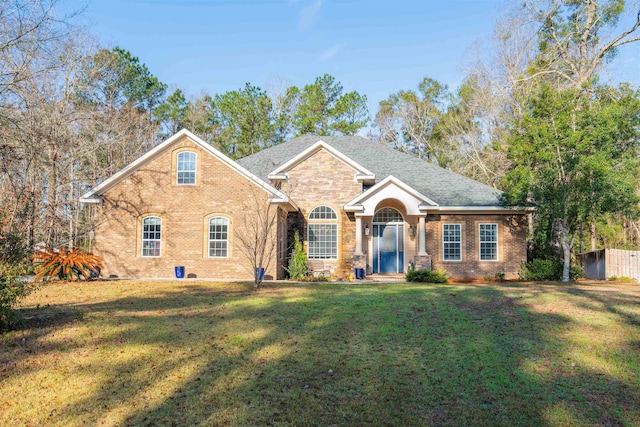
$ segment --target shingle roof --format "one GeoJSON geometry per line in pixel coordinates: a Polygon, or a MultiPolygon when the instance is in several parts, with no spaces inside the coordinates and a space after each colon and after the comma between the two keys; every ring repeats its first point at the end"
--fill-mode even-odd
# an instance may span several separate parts
{"type": "Polygon", "coordinates": [[[494,188],[422,160],[359,136],[321,136],[306,135],[267,149],[237,161],[244,167],[267,182],[269,173],[321,140],[330,145],[359,164],[376,174],[376,183],[391,175],[399,179],[442,206],[478,207],[501,206],[499,198],[501,192],[494,188]]]}

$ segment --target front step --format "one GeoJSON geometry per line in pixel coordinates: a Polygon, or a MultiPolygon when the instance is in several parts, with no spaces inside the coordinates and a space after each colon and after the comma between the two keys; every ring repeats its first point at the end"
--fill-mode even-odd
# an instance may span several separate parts
{"type": "Polygon", "coordinates": [[[365,280],[377,282],[404,282],[406,281],[404,273],[389,273],[381,274],[378,273],[374,274],[366,275],[365,280]]]}

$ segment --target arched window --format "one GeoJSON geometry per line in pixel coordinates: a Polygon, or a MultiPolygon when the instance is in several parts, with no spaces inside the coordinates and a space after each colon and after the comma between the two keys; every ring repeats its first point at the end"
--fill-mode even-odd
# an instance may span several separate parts
{"type": "Polygon", "coordinates": [[[161,251],[161,237],[162,219],[156,216],[149,216],[142,219],[142,257],[160,257],[161,251]]]}
{"type": "Polygon", "coordinates": [[[318,206],[311,211],[309,215],[309,219],[316,220],[316,219],[320,220],[324,219],[331,220],[337,220],[337,216],[334,210],[327,206],[318,206]]]}
{"type": "Polygon", "coordinates": [[[391,208],[384,208],[375,213],[373,218],[373,222],[382,223],[403,223],[403,218],[399,211],[395,209],[391,208]]]}
{"type": "Polygon", "coordinates": [[[226,258],[228,255],[228,219],[224,217],[214,217],[209,220],[209,257],[214,258],[226,258]]]}
{"type": "Polygon", "coordinates": [[[310,221],[308,224],[308,259],[338,259],[338,226],[337,222],[338,218],[336,212],[331,208],[327,206],[318,206],[311,211],[308,217],[310,221]]]}
{"type": "Polygon", "coordinates": [[[181,185],[188,184],[195,184],[196,166],[196,153],[188,151],[178,152],[177,159],[177,184],[181,185]]]}

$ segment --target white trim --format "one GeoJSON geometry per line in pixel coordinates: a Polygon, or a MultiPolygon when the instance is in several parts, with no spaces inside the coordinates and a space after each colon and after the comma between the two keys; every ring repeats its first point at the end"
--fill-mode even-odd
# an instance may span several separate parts
{"type": "Polygon", "coordinates": [[[442,251],[442,262],[462,262],[464,258],[463,255],[463,228],[462,223],[456,223],[444,222],[441,229],[442,235],[441,233],[442,251]],[[456,243],[454,242],[444,242],[444,225],[458,225],[460,228],[460,239],[458,243],[460,250],[460,259],[445,259],[445,243],[456,243]]]}
{"type": "Polygon", "coordinates": [[[356,211],[361,209],[361,203],[375,194],[389,183],[392,183],[409,194],[429,205],[423,208],[424,204],[420,204],[421,210],[427,208],[431,209],[438,206],[438,204],[414,189],[412,187],[391,175],[390,175],[370,188],[365,192],[359,195],[346,204],[344,208],[349,211],[356,211]]]}
{"type": "Polygon", "coordinates": [[[267,177],[272,180],[284,180],[288,179],[288,171],[318,152],[324,150],[356,171],[354,175],[354,181],[357,182],[375,180],[375,174],[362,166],[324,141],[319,140],[317,142],[270,173],[267,177]]]}
{"type": "MultiPolygon", "coordinates": [[[[478,227],[477,232],[478,230],[478,262],[500,262],[499,243],[499,223],[493,222],[484,222],[482,223],[478,223],[478,227]],[[482,259],[481,248],[483,241],[480,240],[481,237],[480,228],[483,225],[496,225],[496,238],[495,242],[496,252],[496,259],[482,259]]],[[[492,242],[483,242],[486,243],[494,243],[492,242]]]]}
{"type": "Polygon", "coordinates": [[[206,142],[186,129],[183,129],[178,132],[101,183],[84,194],[80,198],[80,202],[85,203],[101,203],[100,196],[105,192],[119,183],[143,166],[156,158],[167,150],[174,144],[186,137],[194,143],[200,148],[209,153],[232,169],[248,179],[262,189],[276,197],[273,201],[284,202],[288,202],[289,198],[270,184],[264,181],[206,142]]]}
{"type": "Polygon", "coordinates": [[[478,213],[490,212],[495,213],[508,213],[512,214],[517,213],[530,213],[535,211],[536,209],[532,207],[519,207],[491,206],[439,206],[435,207],[428,207],[428,211],[436,211],[440,213],[451,212],[478,213]]]}

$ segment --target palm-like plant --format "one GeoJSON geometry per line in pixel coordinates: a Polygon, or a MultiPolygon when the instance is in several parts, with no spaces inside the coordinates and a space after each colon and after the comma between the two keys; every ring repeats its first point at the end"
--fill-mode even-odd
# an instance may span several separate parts
{"type": "Polygon", "coordinates": [[[38,262],[35,271],[35,280],[41,280],[44,278],[56,278],[60,280],[69,280],[73,281],[77,280],[90,278],[93,272],[97,276],[103,266],[102,259],[94,254],[77,249],[70,250],[63,247],[59,249],[45,248],[32,256],[38,262]]]}

